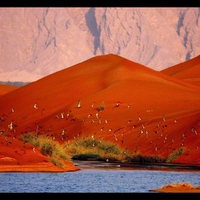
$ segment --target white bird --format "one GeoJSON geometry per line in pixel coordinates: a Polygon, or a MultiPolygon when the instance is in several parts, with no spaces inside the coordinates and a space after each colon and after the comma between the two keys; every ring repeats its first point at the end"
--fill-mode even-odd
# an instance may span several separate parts
{"type": "Polygon", "coordinates": [[[91,136],[94,141],[94,135],[91,136]]]}
{"type": "Polygon", "coordinates": [[[61,133],[63,137],[64,133],[65,135],[66,130],[63,128],[61,133]]]}
{"type": "Polygon", "coordinates": [[[61,117],[63,120],[64,116],[64,112],[61,113],[61,117]]]}
{"type": "Polygon", "coordinates": [[[146,138],[148,138],[148,134],[149,134],[148,130],[146,130],[146,138]]]}
{"type": "Polygon", "coordinates": [[[88,118],[93,115],[91,113],[90,115],[89,113],[88,118]]]}
{"type": "Polygon", "coordinates": [[[35,110],[36,109],[38,109],[37,104],[36,102],[34,105],[35,110]]]}
{"type": "Polygon", "coordinates": [[[68,118],[70,114],[71,113],[67,113],[66,117],[68,120],[68,118]]]}
{"type": "Polygon", "coordinates": [[[130,124],[132,120],[128,120],[127,124],[130,124]]]}
{"type": "Polygon", "coordinates": [[[79,99],[78,103],[77,108],[81,108],[82,107],[81,102],[79,99]]]}
{"type": "Polygon", "coordinates": [[[166,119],[164,115],[163,116],[163,121],[166,121],[166,119]]]}
{"type": "Polygon", "coordinates": [[[193,127],[192,127],[191,131],[195,133],[197,135],[198,134],[197,130],[193,127]]]}
{"type": "Polygon", "coordinates": [[[8,126],[8,127],[11,131],[13,128],[13,122],[11,120],[11,122],[8,126]]]}
{"type": "Polygon", "coordinates": [[[119,101],[118,101],[115,106],[115,107],[119,107],[120,105],[119,101]]]}
{"type": "Polygon", "coordinates": [[[120,103],[119,100],[113,108],[116,108],[120,106],[120,103]]]}

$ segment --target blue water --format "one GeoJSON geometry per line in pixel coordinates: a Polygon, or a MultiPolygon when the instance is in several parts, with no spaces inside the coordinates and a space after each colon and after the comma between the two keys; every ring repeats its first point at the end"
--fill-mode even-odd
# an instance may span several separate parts
{"type": "Polygon", "coordinates": [[[181,183],[186,182],[196,186],[200,186],[200,171],[196,170],[196,171],[187,170],[189,171],[154,170],[133,168],[116,168],[82,167],[80,170],[75,172],[53,173],[20,173],[16,172],[12,173],[8,172],[4,173],[0,173],[0,192],[3,193],[60,193],[136,193],[150,193],[149,190],[162,187],[163,185],[175,183],[181,183]]]}

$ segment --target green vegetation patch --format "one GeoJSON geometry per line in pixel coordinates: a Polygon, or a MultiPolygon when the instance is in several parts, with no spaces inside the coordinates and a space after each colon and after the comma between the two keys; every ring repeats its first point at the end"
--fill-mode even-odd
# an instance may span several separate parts
{"type": "Polygon", "coordinates": [[[75,155],[71,158],[74,160],[91,160],[89,161],[94,160],[99,160],[100,158],[101,157],[97,154],[78,154],[76,155],[75,155]]]}
{"type": "Polygon", "coordinates": [[[139,155],[136,155],[131,158],[131,162],[144,163],[162,163],[166,162],[166,159],[162,157],[158,156],[146,156],[138,154],[139,155]]]}
{"type": "Polygon", "coordinates": [[[44,135],[38,135],[32,132],[28,133],[30,134],[22,135],[19,139],[25,142],[23,143],[30,143],[35,146],[38,147],[42,154],[49,157],[51,162],[60,167],[64,167],[64,163],[63,160],[71,161],[71,159],[78,160],[98,160],[105,161],[109,158],[109,161],[125,161],[130,160],[131,154],[131,153],[125,151],[121,148],[110,142],[104,141],[105,140],[86,138],[81,138],[78,140],[74,140],[66,142],[62,144],[44,135]]]}
{"type": "Polygon", "coordinates": [[[22,135],[20,138],[20,140],[24,141],[25,143],[28,142],[37,147],[39,147],[40,150],[43,155],[48,156],[50,157],[50,161],[56,165],[56,166],[63,167],[65,166],[63,160],[70,161],[71,161],[71,159],[64,149],[64,146],[62,145],[58,142],[44,135],[41,135],[37,136],[37,135],[33,133],[30,133],[26,135],[22,135]]]}
{"type": "Polygon", "coordinates": [[[105,161],[108,159],[111,161],[127,161],[131,155],[131,153],[129,152],[124,151],[123,149],[116,145],[110,142],[98,139],[85,138],[81,138],[81,139],[74,141],[72,141],[66,144],[66,148],[65,148],[69,155],[74,159],[74,158],[82,160],[94,159],[99,160],[105,161]],[[89,158],[89,156],[92,156],[92,158],[89,158]],[[96,159],[95,157],[96,155],[96,159]]]}
{"type": "Polygon", "coordinates": [[[61,144],[49,137],[44,135],[37,135],[33,133],[28,133],[30,134],[23,135],[19,138],[25,143],[28,142],[37,147],[38,147],[42,154],[49,157],[51,162],[60,167],[64,167],[64,161],[79,160],[86,160],[84,161],[93,160],[104,161],[108,160],[111,162],[117,161],[122,162],[148,163],[163,163],[167,162],[168,163],[172,161],[179,156],[183,154],[184,149],[179,149],[171,154],[170,154],[168,158],[166,159],[160,156],[154,155],[149,155],[149,156],[138,154],[133,156],[132,153],[123,149],[115,144],[98,138],[96,139],[90,137],[88,138],[81,138],[77,140],[66,141],[65,143],[61,144]]]}
{"type": "Polygon", "coordinates": [[[175,159],[180,156],[184,153],[184,148],[179,148],[181,149],[178,149],[171,154],[170,154],[166,160],[167,163],[171,162],[175,159]]]}

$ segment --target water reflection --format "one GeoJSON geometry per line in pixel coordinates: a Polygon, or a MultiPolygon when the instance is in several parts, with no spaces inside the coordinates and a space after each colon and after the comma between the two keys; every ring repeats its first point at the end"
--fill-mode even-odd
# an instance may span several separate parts
{"type": "Polygon", "coordinates": [[[151,170],[170,171],[190,171],[188,172],[195,171],[200,172],[200,166],[191,165],[179,164],[158,163],[150,164],[151,163],[146,164],[136,163],[121,163],[117,162],[113,163],[97,161],[76,161],[73,163],[81,169],[86,169],[95,168],[102,169],[100,168],[107,169],[113,169],[118,170],[116,169],[131,170],[151,170]]]}

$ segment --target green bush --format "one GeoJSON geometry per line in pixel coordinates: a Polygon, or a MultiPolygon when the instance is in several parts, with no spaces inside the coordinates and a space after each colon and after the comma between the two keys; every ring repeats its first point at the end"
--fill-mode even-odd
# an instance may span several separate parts
{"type": "Polygon", "coordinates": [[[138,154],[131,158],[131,162],[146,163],[163,163],[167,160],[166,159],[159,156],[145,156],[138,154]]]}
{"type": "Polygon", "coordinates": [[[50,157],[50,161],[57,166],[62,167],[60,166],[64,167],[64,163],[63,160],[71,161],[71,159],[67,153],[64,149],[64,145],[62,145],[58,142],[57,142],[50,138],[44,135],[40,135],[38,136],[32,132],[26,135],[22,135],[19,139],[25,142],[28,142],[35,146],[38,146],[42,154],[50,157]]]}
{"type": "Polygon", "coordinates": [[[183,148],[179,148],[181,149],[178,149],[171,154],[170,154],[166,160],[166,162],[171,162],[178,157],[184,153],[184,149],[183,148]]]}
{"type": "Polygon", "coordinates": [[[51,158],[53,151],[53,146],[49,143],[45,143],[40,147],[41,149],[42,154],[47,155],[45,156],[50,156],[51,158]]]}
{"type": "Polygon", "coordinates": [[[109,158],[109,161],[116,161],[144,163],[163,163],[167,162],[167,163],[171,162],[178,157],[183,154],[184,150],[183,148],[177,150],[169,155],[167,159],[156,155],[146,156],[140,154],[136,155],[133,155],[129,152],[124,150],[118,146],[110,142],[98,139],[86,138],[81,138],[78,140],[73,140],[62,144],[44,135],[37,135],[31,132],[31,133],[21,136],[20,139],[25,142],[28,142],[39,148],[42,154],[50,157],[50,161],[57,166],[64,166],[63,160],[71,161],[71,159],[76,160],[99,160],[105,161],[109,158]]]}
{"type": "Polygon", "coordinates": [[[80,139],[75,141],[75,140],[70,142],[65,145],[65,149],[72,158],[79,159],[88,159],[87,156],[90,155],[98,155],[98,157],[93,158],[89,158],[92,159],[105,160],[109,159],[111,161],[123,161],[127,160],[127,159],[130,154],[130,153],[124,154],[125,151],[118,146],[117,146],[114,144],[113,143],[98,139],[84,138],[80,138],[80,139]]]}
{"type": "Polygon", "coordinates": [[[97,154],[79,154],[75,155],[71,158],[74,160],[96,160],[100,159],[100,156],[97,154]]]}

